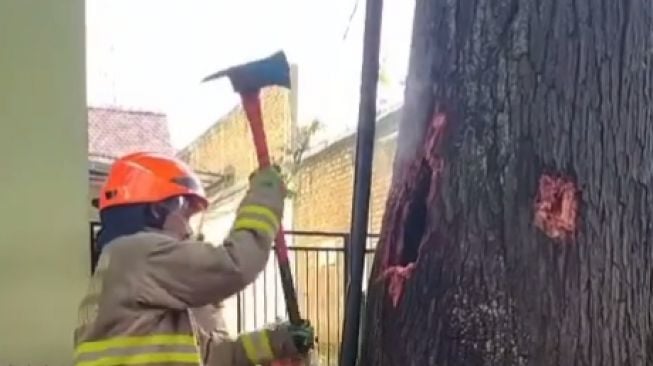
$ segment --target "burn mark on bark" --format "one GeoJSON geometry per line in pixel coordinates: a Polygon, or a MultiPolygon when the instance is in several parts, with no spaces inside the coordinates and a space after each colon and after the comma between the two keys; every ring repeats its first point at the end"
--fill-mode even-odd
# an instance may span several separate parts
{"type": "Polygon", "coordinates": [[[415,262],[412,262],[405,265],[397,265],[388,267],[383,273],[381,279],[387,279],[387,292],[390,298],[392,305],[396,308],[403,294],[406,283],[410,278],[415,268],[415,262]]]}
{"type": "Polygon", "coordinates": [[[568,242],[574,239],[577,227],[578,213],[578,193],[574,183],[570,179],[559,176],[543,175],[540,179],[536,200],[534,206],[534,225],[545,233],[549,238],[564,242],[568,242]]]}

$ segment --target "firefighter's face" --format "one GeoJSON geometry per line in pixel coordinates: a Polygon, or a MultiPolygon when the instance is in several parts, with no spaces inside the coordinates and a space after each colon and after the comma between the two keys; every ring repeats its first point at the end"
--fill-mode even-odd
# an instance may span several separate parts
{"type": "Polygon", "coordinates": [[[167,232],[183,240],[191,238],[191,237],[200,230],[194,230],[190,223],[193,216],[199,213],[198,207],[192,199],[182,196],[180,196],[166,202],[166,205],[169,209],[164,221],[162,229],[167,232]]]}

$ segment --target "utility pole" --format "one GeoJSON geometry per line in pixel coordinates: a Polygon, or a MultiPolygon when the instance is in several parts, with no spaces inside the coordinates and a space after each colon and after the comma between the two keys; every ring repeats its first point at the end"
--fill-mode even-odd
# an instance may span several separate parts
{"type": "Polygon", "coordinates": [[[341,347],[340,366],[355,366],[358,357],[361,309],[363,299],[362,292],[362,286],[366,245],[367,241],[370,191],[375,135],[377,87],[379,72],[379,56],[383,0],[366,0],[366,7],[360,101],[359,108],[359,119],[357,132],[353,199],[352,204],[352,216],[350,236],[350,248],[345,248],[350,256],[349,266],[345,269],[350,271],[346,294],[343,336],[341,347]]]}

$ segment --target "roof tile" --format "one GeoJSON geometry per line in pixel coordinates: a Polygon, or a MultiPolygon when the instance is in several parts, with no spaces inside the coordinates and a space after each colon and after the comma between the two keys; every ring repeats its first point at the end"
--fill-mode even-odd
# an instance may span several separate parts
{"type": "Polygon", "coordinates": [[[140,151],[148,151],[169,154],[175,154],[175,149],[171,146],[170,137],[166,115],[157,113],[140,111],[126,110],[115,108],[104,108],[88,107],[88,151],[90,156],[101,156],[115,158],[130,153],[140,151]]]}

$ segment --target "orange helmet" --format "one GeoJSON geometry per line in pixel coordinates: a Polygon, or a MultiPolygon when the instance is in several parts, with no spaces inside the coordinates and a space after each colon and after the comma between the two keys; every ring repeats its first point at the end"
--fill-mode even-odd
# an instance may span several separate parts
{"type": "Polygon", "coordinates": [[[204,209],[209,205],[203,188],[199,179],[185,163],[177,159],[159,154],[153,153],[141,152],[127,155],[115,161],[111,168],[107,179],[101,191],[99,199],[99,210],[115,206],[142,203],[157,203],[176,196],[186,196],[192,199],[197,211],[204,209]]]}

